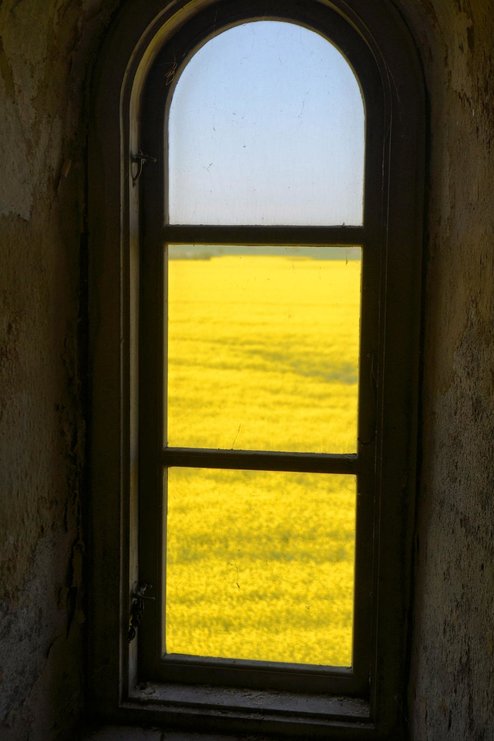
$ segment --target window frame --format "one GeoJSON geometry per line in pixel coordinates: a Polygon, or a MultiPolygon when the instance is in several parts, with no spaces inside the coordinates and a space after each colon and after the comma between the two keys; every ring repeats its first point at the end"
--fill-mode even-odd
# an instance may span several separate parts
{"type": "MultiPolygon", "coordinates": [[[[95,74],[89,165],[89,200],[91,231],[91,342],[92,352],[91,503],[92,563],[90,596],[93,706],[108,717],[185,725],[200,722],[213,729],[244,729],[342,737],[380,738],[397,726],[403,711],[415,475],[419,356],[424,133],[424,93],[419,62],[409,33],[390,2],[369,10],[365,0],[323,2],[215,0],[170,3],[133,1],[125,5],[104,45],[95,74]],[[156,395],[139,392],[139,369],[146,368],[145,390],[160,384],[160,366],[139,355],[139,324],[161,308],[162,275],[155,247],[164,240],[244,240],[248,230],[250,240],[284,242],[365,244],[363,266],[365,283],[375,287],[362,298],[360,396],[359,457],[366,471],[367,497],[359,497],[359,524],[372,517],[371,533],[358,524],[357,542],[366,544],[358,567],[367,593],[355,615],[356,624],[373,599],[371,640],[367,640],[358,628],[356,652],[366,655],[362,667],[349,678],[348,670],[330,670],[328,691],[310,679],[315,672],[294,667],[280,685],[271,681],[258,701],[246,690],[259,680],[258,662],[239,682],[231,679],[225,662],[209,661],[163,679],[156,667],[156,603],[148,602],[142,617],[141,653],[126,640],[132,591],[145,574],[155,583],[161,565],[159,528],[148,507],[139,507],[139,489],[158,489],[159,429],[144,441],[139,434],[139,416],[156,407],[156,395]],[[374,190],[365,186],[364,227],[163,227],[158,215],[163,201],[165,146],[155,165],[144,163],[137,187],[135,152],[153,153],[165,118],[157,118],[155,129],[142,127],[146,112],[173,66],[187,58],[199,42],[210,37],[220,12],[221,28],[254,18],[290,19],[321,31],[331,25],[331,39],[347,55],[363,87],[368,118],[365,182],[380,182],[374,190]],[[215,692],[200,688],[213,667],[219,681],[215,692]],[[146,549],[138,539],[139,519],[151,534],[146,549]],[[149,276],[143,301],[141,274],[155,277],[150,290],[149,276]],[[143,214],[140,207],[143,199],[152,206],[143,214]],[[197,677],[197,686],[184,685],[197,677]]],[[[152,341],[163,348],[163,327],[155,323],[152,341]]]]}

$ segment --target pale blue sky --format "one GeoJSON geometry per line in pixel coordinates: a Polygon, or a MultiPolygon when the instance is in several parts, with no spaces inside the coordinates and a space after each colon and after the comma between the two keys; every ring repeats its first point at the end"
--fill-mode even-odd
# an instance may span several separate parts
{"type": "Polygon", "coordinates": [[[212,224],[362,224],[362,213],[364,139],[364,110],[359,86],[349,65],[337,49],[316,33],[290,23],[274,21],[248,22],[223,32],[205,44],[187,64],[177,83],[170,110],[169,210],[171,223],[212,224]]]}

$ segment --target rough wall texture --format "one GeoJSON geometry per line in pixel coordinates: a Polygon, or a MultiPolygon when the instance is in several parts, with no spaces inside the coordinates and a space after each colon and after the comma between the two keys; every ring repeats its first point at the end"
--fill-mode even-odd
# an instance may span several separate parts
{"type": "MultiPolygon", "coordinates": [[[[7,740],[64,738],[79,717],[83,703],[83,580],[84,540],[80,525],[84,456],[83,384],[85,315],[81,268],[84,264],[84,143],[83,84],[95,47],[118,0],[3,0],[0,4],[0,129],[2,177],[0,181],[0,447],[1,451],[0,546],[0,737],[7,740]]],[[[411,736],[418,741],[494,739],[494,652],[494,392],[494,182],[494,0],[397,0],[422,50],[431,111],[430,192],[426,270],[422,480],[418,511],[415,603],[409,706],[411,736]]]]}
{"type": "Polygon", "coordinates": [[[81,298],[80,264],[84,265],[84,145],[83,90],[86,71],[97,41],[115,3],[90,0],[3,0],[0,4],[0,261],[0,479],[0,739],[61,739],[79,717],[83,699],[83,539],[81,531],[81,499],[85,434],[81,369],[84,365],[84,302],[81,298]]]}
{"type": "Polygon", "coordinates": [[[417,3],[401,3],[422,49],[431,115],[428,239],[426,267],[422,472],[418,512],[414,629],[409,703],[411,738],[421,741],[494,739],[494,258],[494,2],[490,0],[422,0],[417,3]]]}

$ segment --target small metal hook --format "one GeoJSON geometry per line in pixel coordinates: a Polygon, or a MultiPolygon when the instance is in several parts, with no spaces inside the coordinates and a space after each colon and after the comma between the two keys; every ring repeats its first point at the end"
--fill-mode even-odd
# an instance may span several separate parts
{"type": "Polygon", "coordinates": [[[132,179],[132,184],[135,185],[141,176],[144,164],[148,162],[155,163],[158,161],[155,157],[145,154],[140,150],[136,153],[131,155],[131,162],[137,165],[136,172],[131,175],[132,179]]]}

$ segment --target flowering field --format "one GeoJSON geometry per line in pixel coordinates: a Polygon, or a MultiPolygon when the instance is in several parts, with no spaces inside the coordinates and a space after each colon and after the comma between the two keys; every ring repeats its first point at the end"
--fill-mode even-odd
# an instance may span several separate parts
{"type": "MultiPolygon", "coordinates": [[[[213,255],[208,259],[173,259],[169,261],[169,316],[168,441],[171,446],[316,452],[355,452],[360,281],[360,260],[340,259],[305,257],[299,254],[213,255]]],[[[279,472],[230,471],[171,468],[168,475],[166,650],[170,653],[345,666],[351,665],[355,498],[355,479],[350,476],[302,474],[279,472]]]]}

